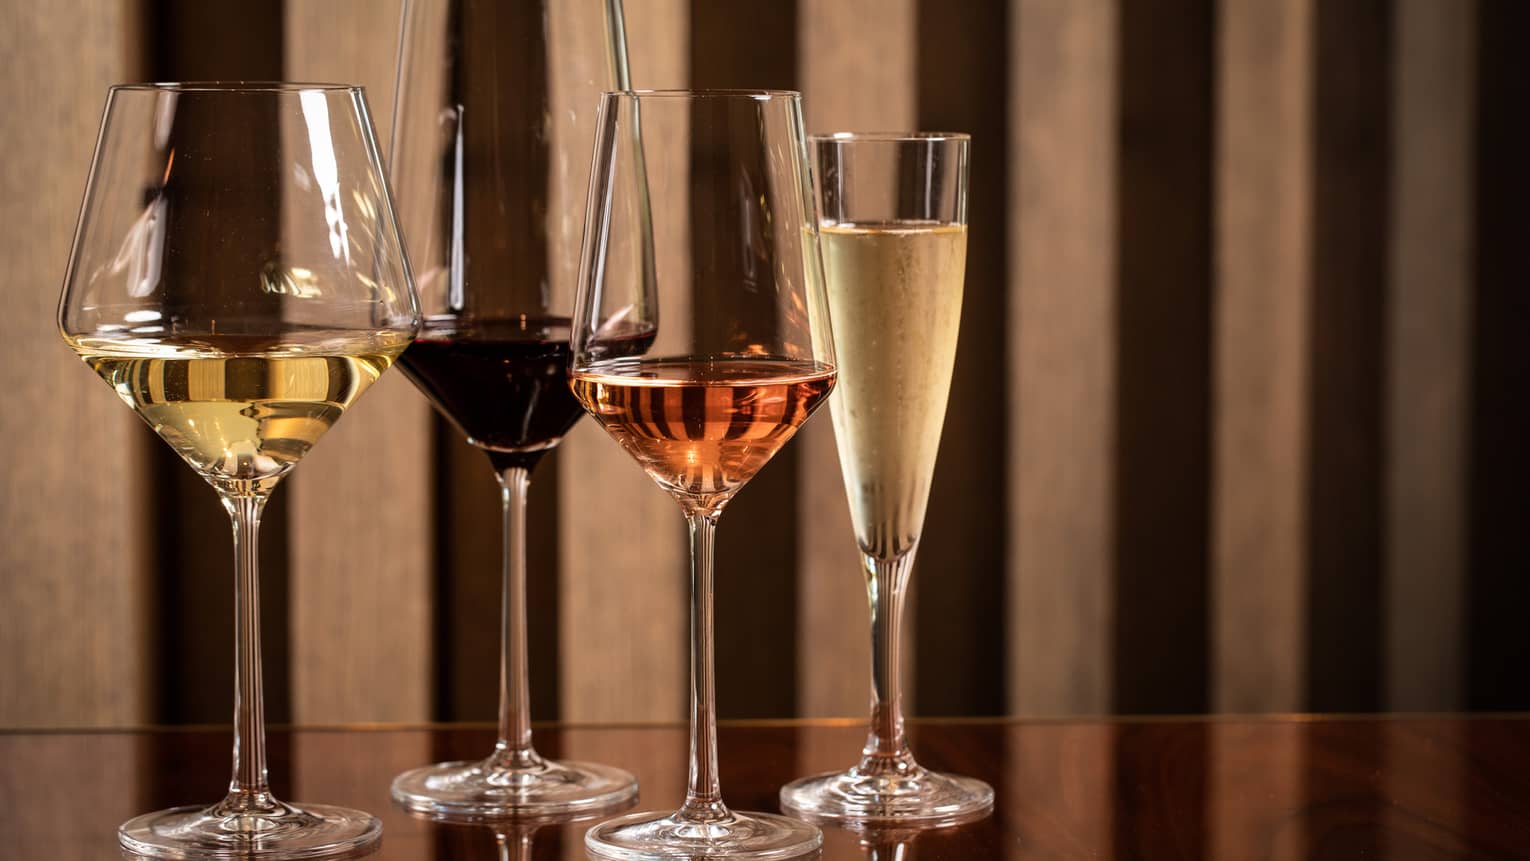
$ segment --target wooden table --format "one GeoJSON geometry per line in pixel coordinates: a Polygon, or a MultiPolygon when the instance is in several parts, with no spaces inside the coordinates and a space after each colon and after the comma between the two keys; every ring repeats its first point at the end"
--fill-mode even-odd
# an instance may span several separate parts
{"type": "MultiPolygon", "coordinates": [[[[914,746],[925,764],[979,777],[994,785],[999,800],[995,815],[979,823],[920,834],[858,834],[826,828],[824,859],[1047,859],[1076,858],[1357,859],[1530,858],[1530,717],[1295,717],[1073,721],[928,721],[914,724],[914,746]]],[[[164,806],[214,800],[227,781],[230,738],[224,729],[169,729],[122,732],[0,732],[0,858],[27,861],[117,858],[115,826],[130,815],[164,806]]],[[[438,825],[413,818],[389,804],[388,785],[394,773],[428,761],[481,755],[493,742],[486,726],[274,730],[270,737],[274,786],[282,798],[358,806],[382,816],[385,836],[377,859],[582,858],[583,823],[538,829],[529,855],[500,845],[489,828],[438,825]]],[[[725,724],[720,739],[725,797],[736,808],[775,810],[777,787],[794,776],[849,764],[861,741],[862,728],[851,722],[725,724]]],[[[537,746],[546,754],[604,761],[631,769],[642,781],[642,808],[676,806],[683,791],[686,739],[683,726],[540,728],[537,746]]]]}

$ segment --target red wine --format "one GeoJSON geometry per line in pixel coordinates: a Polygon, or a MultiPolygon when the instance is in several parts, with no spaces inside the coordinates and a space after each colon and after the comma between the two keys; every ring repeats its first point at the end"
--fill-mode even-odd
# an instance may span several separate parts
{"type": "Polygon", "coordinates": [[[568,318],[529,318],[506,321],[483,321],[466,324],[454,319],[430,319],[398,362],[403,370],[444,416],[476,446],[495,454],[523,455],[532,462],[559,442],[584,411],[569,389],[567,378],[570,328],[568,318]]]}

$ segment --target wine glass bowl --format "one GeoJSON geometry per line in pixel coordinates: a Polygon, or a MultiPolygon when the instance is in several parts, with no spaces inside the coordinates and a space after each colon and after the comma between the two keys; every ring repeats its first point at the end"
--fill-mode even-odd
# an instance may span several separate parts
{"type": "Polygon", "coordinates": [[[377,841],[381,824],[367,813],[324,805],[291,806],[272,797],[266,771],[257,568],[258,527],[264,504],[279,482],[408,345],[419,325],[418,308],[362,90],[337,84],[206,84],[117,85],[109,94],[59,306],[59,326],[66,343],[180,456],[215,489],[231,517],[234,532],[236,650],[233,778],[226,798],[210,807],[185,807],[138,816],[120,827],[122,848],[143,858],[304,858],[363,849],[377,841]]]}
{"type": "Polygon", "coordinates": [[[951,825],[986,815],[993,805],[993,790],[979,780],[929,771],[918,764],[908,746],[903,723],[900,674],[905,596],[926,511],[957,347],[966,252],[968,136],[959,134],[840,134],[812,136],[811,147],[821,214],[821,238],[836,348],[843,366],[832,410],[837,446],[872,615],[872,696],[870,729],[860,762],[849,770],[800,779],[781,788],[782,809],[811,821],[871,825],[951,825]]]}
{"type": "Polygon", "coordinates": [[[718,774],[715,718],[712,603],[715,528],[727,504],[793,435],[833,388],[836,372],[797,93],[781,91],[641,91],[606,93],[601,99],[573,329],[571,379],[575,395],[601,426],[683,509],[691,536],[691,744],[687,795],[679,810],[630,814],[595,826],[586,835],[586,848],[597,857],[622,859],[693,858],[795,858],[815,851],[823,840],[815,826],[775,814],[731,811],[723,802],[718,774]]]}
{"type": "MultiPolygon", "coordinates": [[[[417,0],[406,5],[400,49],[391,164],[426,317],[420,336],[401,358],[401,368],[456,431],[485,453],[500,485],[503,523],[499,740],[485,760],[430,764],[396,776],[392,798],[414,812],[472,820],[608,810],[636,797],[637,781],[626,771],[598,764],[547,761],[532,747],[527,669],[525,513],[532,471],[584,413],[568,387],[570,324],[597,93],[628,85],[619,0],[417,0]]],[[[633,331],[632,348],[640,350],[644,333],[633,331]]]]}

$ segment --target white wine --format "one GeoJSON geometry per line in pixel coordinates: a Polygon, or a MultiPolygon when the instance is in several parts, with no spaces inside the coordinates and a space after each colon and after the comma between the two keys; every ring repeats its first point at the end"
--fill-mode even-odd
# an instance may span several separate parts
{"type": "Polygon", "coordinates": [[[406,344],[370,343],[352,352],[330,345],[314,349],[271,352],[222,351],[203,344],[113,344],[98,342],[72,344],[87,364],[194,469],[218,489],[238,493],[268,493],[397,357],[406,344]]]}
{"type": "Polygon", "coordinates": [[[913,548],[924,520],[956,352],[964,278],[967,233],[965,225],[901,223],[891,224],[841,224],[820,229],[839,375],[837,389],[830,402],[838,449],[856,534],[862,551],[878,559],[891,559],[913,548]]]}

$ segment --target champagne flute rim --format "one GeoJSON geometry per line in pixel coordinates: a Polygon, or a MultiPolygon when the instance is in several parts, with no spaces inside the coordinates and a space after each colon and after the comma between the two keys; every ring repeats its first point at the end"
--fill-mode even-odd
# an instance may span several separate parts
{"type": "Polygon", "coordinates": [[[900,132],[890,131],[839,131],[835,132],[811,133],[807,135],[810,142],[855,141],[884,142],[939,142],[943,141],[962,142],[970,142],[972,136],[968,133],[936,131],[904,131],[900,132]]]}
{"type": "Polygon", "coordinates": [[[603,96],[645,99],[666,98],[695,99],[714,98],[748,98],[761,101],[767,101],[777,99],[798,99],[801,95],[800,91],[783,89],[755,88],[671,88],[667,89],[633,89],[604,91],[603,96]]]}
{"type": "Polygon", "coordinates": [[[319,82],[220,80],[194,81],[139,82],[114,84],[108,88],[110,92],[159,92],[182,93],[257,94],[301,93],[310,92],[332,92],[361,93],[364,88],[358,85],[339,83],[319,82]]]}

